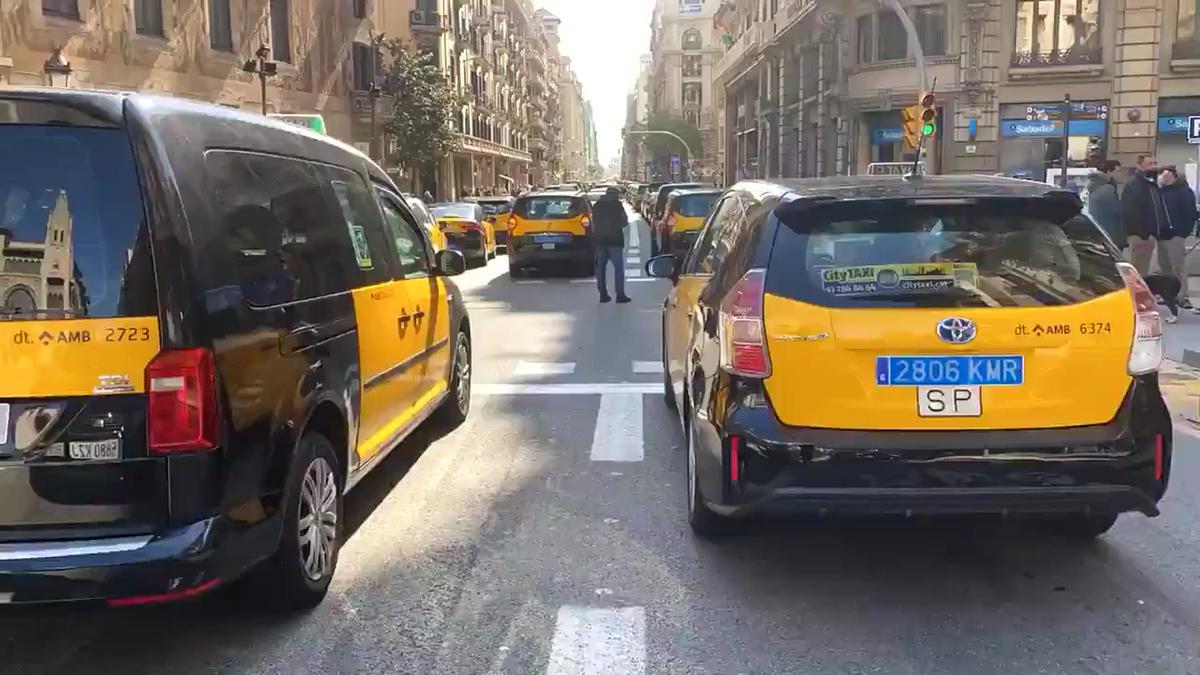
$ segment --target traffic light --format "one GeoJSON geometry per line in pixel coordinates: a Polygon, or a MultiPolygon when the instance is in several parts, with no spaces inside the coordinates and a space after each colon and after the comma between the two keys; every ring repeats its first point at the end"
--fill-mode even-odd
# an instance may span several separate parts
{"type": "Polygon", "coordinates": [[[926,93],[921,96],[919,107],[920,109],[920,120],[921,122],[920,133],[922,137],[929,137],[934,135],[936,131],[937,110],[936,109],[936,97],[931,93],[926,93]]]}
{"type": "Polygon", "coordinates": [[[904,129],[904,141],[906,146],[911,149],[916,149],[919,145],[921,134],[921,128],[922,124],[921,119],[922,109],[920,105],[905,107],[902,111],[904,129]]]}

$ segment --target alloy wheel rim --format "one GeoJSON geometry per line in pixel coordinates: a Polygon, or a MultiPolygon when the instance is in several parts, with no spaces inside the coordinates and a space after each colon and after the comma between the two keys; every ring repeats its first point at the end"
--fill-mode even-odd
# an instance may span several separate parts
{"type": "Polygon", "coordinates": [[[469,349],[464,336],[459,341],[456,354],[458,383],[457,399],[460,410],[464,414],[468,412],[470,403],[471,383],[471,369],[469,349]]]}
{"type": "Polygon", "coordinates": [[[313,581],[319,581],[331,573],[338,518],[337,508],[338,487],[333,470],[324,458],[318,457],[311,462],[305,472],[301,488],[298,527],[300,560],[306,576],[313,581]]]}

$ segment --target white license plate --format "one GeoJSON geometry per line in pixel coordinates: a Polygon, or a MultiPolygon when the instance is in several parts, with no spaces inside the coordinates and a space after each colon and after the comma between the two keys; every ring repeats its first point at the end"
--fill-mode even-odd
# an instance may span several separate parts
{"type": "Polygon", "coordinates": [[[557,247],[555,243],[543,243],[541,246],[543,250],[553,250],[557,247]]]}
{"type": "Polygon", "coordinates": [[[10,404],[5,403],[0,405],[0,446],[7,443],[9,421],[10,409],[10,404]]]}
{"type": "Polygon", "coordinates": [[[981,416],[981,386],[925,386],[917,388],[917,406],[919,417],[976,417],[981,416]]]}
{"type": "Polygon", "coordinates": [[[69,454],[72,459],[83,460],[115,460],[120,458],[120,439],[107,439],[99,441],[78,441],[69,443],[69,454]]]}

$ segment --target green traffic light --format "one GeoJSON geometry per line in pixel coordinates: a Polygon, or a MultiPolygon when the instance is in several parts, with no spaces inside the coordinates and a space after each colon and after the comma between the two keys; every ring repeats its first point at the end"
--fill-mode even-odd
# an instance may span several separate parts
{"type": "Polygon", "coordinates": [[[935,132],[935,125],[931,123],[926,123],[922,125],[922,130],[921,132],[923,136],[932,136],[935,132]]]}

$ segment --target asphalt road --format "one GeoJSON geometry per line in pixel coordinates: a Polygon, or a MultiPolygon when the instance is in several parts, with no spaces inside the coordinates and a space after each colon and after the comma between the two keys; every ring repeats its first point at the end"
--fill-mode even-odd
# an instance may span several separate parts
{"type": "Polygon", "coordinates": [[[984,521],[845,520],[764,523],[716,544],[693,538],[685,522],[683,455],[677,425],[658,394],[658,309],[666,289],[662,281],[631,281],[632,305],[600,305],[588,280],[542,279],[512,283],[503,258],[461,280],[475,326],[476,394],[469,422],[443,438],[423,431],[396,452],[347,499],[349,531],[327,602],[308,615],[284,619],[255,609],[228,590],[191,604],[118,611],[80,605],[0,610],[0,673],[506,673],[523,674],[946,673],[1200,673],[1200,438],[1183,422],[1176,437],[1175,477],[1161,517],[1125,516],[1108,536],[1091,544],[1074,544],[1034,530],[984,521]]]}

